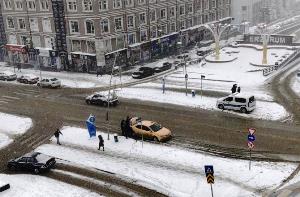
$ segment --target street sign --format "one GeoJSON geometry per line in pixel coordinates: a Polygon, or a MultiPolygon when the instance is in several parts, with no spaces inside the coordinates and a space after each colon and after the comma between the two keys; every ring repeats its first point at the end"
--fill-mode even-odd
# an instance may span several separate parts
{"type": "Polygon", "coordinates": [[[250,142],[254,142],[256,138],[255,137],[254,135],[250,134],[248,136],[248,141],[250,142]]]}
{"type": "Polygon", "coordinates": [[[250,135],[254,135],[254,134],[256,131],[256,129],[254,128],[249,128],[248,130],[250,134],[250,135]]]}
{"type": "Polygon", "coordinates": [[[214,184],[214,170],[212,165],[208,165],[204,166],[205,168],[205,172],[207,180],[207,183],[210,184],[214,184]]]}
{"type": "Polygon", "coordinates": [[[254,143],[252,142],[248,142],[248,145],[249,149],[253,149],[254,147],[254,143]]]}

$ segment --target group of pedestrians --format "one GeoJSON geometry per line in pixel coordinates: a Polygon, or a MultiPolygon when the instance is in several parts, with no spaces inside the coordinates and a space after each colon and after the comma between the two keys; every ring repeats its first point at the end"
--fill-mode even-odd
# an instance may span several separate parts
{"type": "Polygon", "coordinates": [[[128,115],[124,121],[124,118],[121,122],[121,127],[122,135],[126,137],[126,140],[128,137],[132,137],[132,133],[133,134],[132,130],[130,126],[130,118],[128,115]]]}
{"type": "Polygon", "coordinates": [[[234,84],[231,89],[232,94],[237,92],[240,93],[241,91],[241,90],[240,86],[237,86],[237,84],[234,84]]]}

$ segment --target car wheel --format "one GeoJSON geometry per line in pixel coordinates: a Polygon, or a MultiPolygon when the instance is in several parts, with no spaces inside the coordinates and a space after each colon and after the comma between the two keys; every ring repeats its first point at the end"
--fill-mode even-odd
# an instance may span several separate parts
{"type": "Polygon", "coordinates": [[[154,142],[159,142],[158,138],[156,137],[153,138],[154,142]]]}
{"type": "Polygon", "coordinates": [[[220,104],[218,106],[219,109],[224,110],[224,105],[220,104]]]}
{"type": "Polygon", "coordinates": [[[37,86],[40,87],[40,85],[41,84],[37,83],[37,86]]]}
{"type": "Polygon", "coordinates": [[[8,165],[8,169],[12,171],[15,171],[16,169],[17,168],[13,165],[8,165]]]}
{"type": "Polygon", "coordinates": [[[35,174],[39,174],[39,172],[40,172],[38,168],[35,168],[34,171],[35,174]]]}
{"type": "Polygon", "coordinates": [[[247,109],[243,107],[243,108],[240,109],[241,113],[247,113],[247,109]]]}
{"type": "Polygon", "coordinates": [[[92,103],[88,100],[86,100],[86,104],[90,105],[92,103]]]}
{"type": "Polygon", "coordinates": [[[106,107],[108,106],[108,103],[107,102],[103,102],[103,106],[106,107]]]}

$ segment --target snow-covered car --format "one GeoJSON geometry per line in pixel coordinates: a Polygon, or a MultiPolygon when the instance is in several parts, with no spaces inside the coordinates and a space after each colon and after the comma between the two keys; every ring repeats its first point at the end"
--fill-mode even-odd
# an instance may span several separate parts
{"type": "Polygon", "coordinates": [[[0,80],[8,81],[12,81],[17,79],[17,75],[14,73],[10,71],[2,71],[4,72],[0,72],[0,80]]]}
{"type": "Polygon", "coordinates": [[[226,109],[230,110],[234,110],[239,111],[243,113],[247,113],[253,111],[256,107],[256,101],[254,96],[250,94],[240,93],[236,93],[229,95],[229,96],[218,99],[216,104],[217,108],[218,108],[222,110],[226,109]]]}
{"type": "Polygon", "coordinates": [[[17,81],[21,83],[30,84],[35,84],[39,81],[39,77],[36,76],[31,74],[26,74],[24,75],[23,75],[17,78],[17,81]]]}
{"type": "Polygon", "coordinates": [[[145,139],[153,140],[159,142],[163,142],[169,140],[172,136],[172,134],[170,130],[162,126],[156,122],[146,120],[142,120],[142,119],[138,117],[134,117],[130,119],[130,126],[132,130],[134,138],[135,137],[141,137],[145,139]]]}
{"type": "Polygon", "coordinates": [[[168,62],[164,62],[163,64],[154,68],[154,72],[157,73],[158,73],[168,70],[172,68],[172,64],[168,62]]]}
{"type": "Polygon", "coordinates": [[[40,80],[37,84],[37,86],[44,87],[57,88],[61,87],[61,81],[56,78],[52,78],[48,79],[44,79],[40,80]]]}
{"type": "Polygon", "coordinates": [[[149,67],[140,67],[139,70],[133,73],[132,74],[132,78],[136,79],[140,79],[148,77],[153,75],[154,73],[154,69],[149,67]]]}
{"type": "Polygon", "coordinates": [[[47,156],[37,152],[32,152],[34,153],[29,153],[21,157],[8,161],[8,162],[7,166],[9,170],[21,170],[34,172],[36,174],[47,171],[54,167],[56,162],[55,159],[55,158],[47,156]]]}
{"type": "Polygon", "coordinates": [[[86,102],[89,106],[91,104],[105,106],[105,108],[108,104],[108,103],[113,106],[115,106],[119,104],[119,102],[118,97],[114,91],[112,92],[111,93],[109,97],[110,97],[108,100],[108,92],[103,92],[95,93],[91,95],[86,97],[86,102]]]}

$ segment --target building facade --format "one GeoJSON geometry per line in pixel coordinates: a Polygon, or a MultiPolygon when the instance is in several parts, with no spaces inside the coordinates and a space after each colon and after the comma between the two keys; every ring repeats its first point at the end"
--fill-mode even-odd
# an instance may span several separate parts
{"type": "Polygon", "coordinates": [[[44,67],[54,67],[82,72],[95,72],[98,66],[107,67],[112,64],[117,56],[121,64],[130,64],[151,59],[162,53],[171,52],[179,39],[184,46],[194,42],[201,40],[200,31],[205,31],[201,24],[226,18],[230,16],[230,0],[1,0],[1,8],[7,42],[6,48],[8,56],[7,61],[12,64],[18,63],[27,64],[33,64],[33,60],[44,67]],[[39,57],[34,57],[34,52],[38,53],[39,57]]]}

